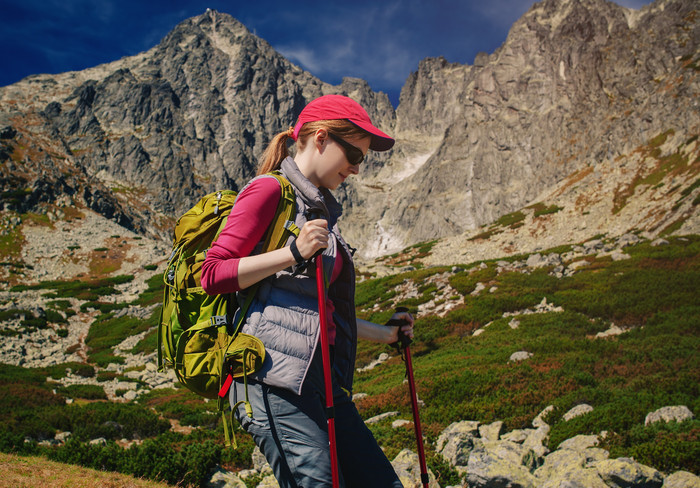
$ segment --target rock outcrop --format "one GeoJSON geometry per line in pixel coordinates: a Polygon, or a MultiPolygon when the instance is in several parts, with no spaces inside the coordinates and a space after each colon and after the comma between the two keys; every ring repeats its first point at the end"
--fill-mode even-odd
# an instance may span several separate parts
{"type": "MultiPolygon", "coordinates": [[[[366,185],[359,204],[347,218],[355,223],[361,214],[367,222],[375,222],[374,229],[352,227],[359,242],[369,242],[369,251],[378,254],[420,241],[469,232],[538,200],[539,195],[572,174],[582,170],[595,171],[605,161],[616,169],[615,179],[626,165],[632,172],[643,171],[641,154],[631,154],[659,134],[673,129],[683,143],[697,136],[700,120],[697,108],[698,80],[695,64],[700,38],[695,4],[689,1],[658,1],[637,12],[599,0],[547,0],[535,4],[512,28],[505,43],[492,55],[480,54],[472,65],[451,64],[440,58],[424,60],[404,85],[397,113],[396,134],[400,143],[388,166],[366,185]],[[368,191],[379,186],[381,191],[368,191]]],[[[694,170],[680,182],[683,187],[692,183],[698,172],[694,170]]],[[[618,235],[630,230],[636,222],[629,222],[618,235]]],[[[574,222],[585,220],[579,211],[574,222]]]]}

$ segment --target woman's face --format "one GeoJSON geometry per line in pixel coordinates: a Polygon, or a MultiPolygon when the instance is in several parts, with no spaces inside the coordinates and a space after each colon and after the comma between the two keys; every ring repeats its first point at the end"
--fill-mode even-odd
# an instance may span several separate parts
{"type": "MultiPolygon", "coordinates": [[[[329,136],[327,132],[321,135],[318,163],[314,172],[314,178],[308,178],[317,186],[324,187],[331,190],[335,189],[350,176],[358,173],[359,169],[359,165],[353,165],[349,163],[345,148],[338,142],[329,136]]],[[[364,155],[368,152],[371,141],[371,137],[356,137],[342,139],[347,143],[361,150],[364,155]]]]}

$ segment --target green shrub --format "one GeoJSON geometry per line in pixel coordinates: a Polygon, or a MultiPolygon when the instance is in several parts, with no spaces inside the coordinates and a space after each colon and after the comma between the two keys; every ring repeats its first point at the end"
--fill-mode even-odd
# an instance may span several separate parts
{"type": "Polygon", "coordinates": [[[501,216],[495,223],[495,225],[506,227],[512,227],[520,223],[525,219],[526,215],[521,211],[517,211],[501,216]]]}
{"type": "Polygon", "coordinates": [[[91,400],[106,400],[107,396],[103,388],[97,385],[71,385],[59,388],[56,391],[69,398],[79,398],[91,400]]]}
{"type": "Polygon", "coordinates": [[[535,209],[534,213],[534,217],[537,217],[550,214],[556,213],[563,209],[563,207],[560,207],[554,204],[548,207],[539,208],[535,209]]]}
{"type": "Polygon", "coordinates": [[[164,284],[163,280],[163,276],[161,273],[157,273],[147,280],[147,289],[143,291],[133,303],[135,305],[147,306],[154,304],[161,303],[163,299],[164,284]]]}
{"type": "Polygon", "coordinates": [[[169,430],[170,426],[168,421],[160,418],[157,414],[141,405],[132,403],[95,402],[83,405],[70,404],[60,411],[52,411],[45,414],[45,418],[57,429],[72,432],[75,439],[83,441],[101,437],[108,439],[135,438],[143,439],[155,436],[169,430]]]}
{"type": "Polygon", "coordinates": [[[440,486],[462,486],[461,477],[458,471],[440,455],[436,454],[432,454],[431,456],[427,456],[426,463],[429,470],[432,471],[435,476],[436,480],[440,486]]]}
{"type": "Polygon", "coordinates": [[[120,376],[120,374],[116,372],[106,371],[100,371],[97,375],[97,381],[100,382],[110,381],[120,376]]]}
{"type": "MultiPolygon", "coordinates": [[[[130,352],[133,354],[144,353],[149,353],[153,352],[157,350],[157,346],[158,332],[157,328],[152,328],[154,329],[146,334],[142,340],[138,342],[130,352]]],[[[160,313],[160,307],[157,312],[160,313]]]]}
{"type": "Polygon", "coordinates": [[[85,312],[90,309],[97,310],[104,314],[118,310],[120,310],[127,307],[128,305],[124,303],[118,303],[95,301],[86,301],[80,305],[80,311],[85,312]]]}
{"type": "MultiPolygon", "coordinates": [[[[106,446],[96,446],[83,443],[71,437],[65,445],[51,449],[44,448],[41,452],[51,459],[64,463],[75,464],[100,470],[115,471],[181,486],[203,486],[210,471],[217,465],[221,455],[222,447],[211,440],[205,440],[200,443],[189,443],[178,447],[174,440],[168,439],[167,441],[146,439],[141,445],[133,445],[127,449],[123,449],[113,442],[109,442],[106,446]]],[[[185,439],[180,438],[181,443],[185,439]]]]}
{"type": "Polygon", "coordinates": [[[149,329],[153,324],[128,315],[116,318],[111,312],[100,316],[93,322],[91,326],[85,341],[89,348],[89,360],[101,366],[105,366],[111,362],[119,362],[119,358],[113,355],[112,348],[120,343],[128,337],[139,333],[149,329]]]}
{"type": "Polygon", "coordinates": [[[82,377],[90,378],[95,376],[95,371],[94,367],[88,364],[80,364],[74,368],[74,373],[82,377]]]}
{"type": "Polygon", "coordinates": [[[97,280],[85,281],[76,280],[70,281],[63,281],[59,280],[45,281],[35,285],[19,285],[13,286],[10,290],[14,292],[19,292],[27,290],[55,290],[44,295],[49,298],[67,298],[71,297],[83,300],[89,300],[96,301],[103,296],[116,294],[116,285],[128,282],[135,278],[131,275],[122,275],[114,277],[106,278],[97,280]]]}
{"type": "Polygon", "coordinates": [[[0,310],[0,322],[8,321],[10,320],[17,319],[21,316],[31,315],[31,311],[20,309],[11,309],[7,310],[0,310]]]}
{"type": "Polygon", "coordinates": [[[20,321],[20,325],[27,328],[45,329],[47,326],[47,322],[46,318],[42,317],[30,317],[20,321]]]}
{"type": "Polygon", "coordinates": [[[612,434],[604,440],[604,446],[611,452],[611,456],[631,455],[640,463],[650,465],[665,472],[671,472],[679,470],[685,470],[695,473],[700,472],[700,444],[697,439],[700,434],[700,420],[694,419],[683,422],[657,423],[647,426],[639,424],[625,432],[612,434]]]}
{"type": "Polygon", "coordinates": [[[472,268],[468,270],[457,273],[453,275],[449,278],[449,284],[462,295],[469,295],[475,288],[477,283],[479,282],[483,283],[492,281],[497,275],[496,271],[494,267],[487,267],[483,269],[472,268]]]}
{"type": "Polygon", "coordinates": [[[50,309],[46,309],[46,320],[47,322],[56,324],[67,323],[67,321],[65,317],[59,312],[50,309]]]}
{"type": "Polygon", "coordinates": [[[203,399],[190,391],[185,389],[158,389],[141,396],[140,402],[153,408],[162,415],[167,418],[175,419],[179,420],[182,425],[197,426],[212,428],[216,428],[220,420],[216,402],[204,402],[203,399]]]}

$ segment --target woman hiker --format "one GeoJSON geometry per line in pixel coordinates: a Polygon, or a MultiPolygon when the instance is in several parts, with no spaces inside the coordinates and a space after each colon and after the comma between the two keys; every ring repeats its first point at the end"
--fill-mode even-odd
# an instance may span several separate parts
{"type": "MultiPolygon", "coordinates": [[[[239,195],[227,225],[208,253],[202,271],[202,286],[209,295],[241,291],[261,281],[241,331],[257,337],[265,344],[267,355],[262,368],[249,378],[247,389],[254,416],[249,419],[242,405],[233,412],[245,431],[250,433],[269,463],[281,487],[315,488],[333,486],[326,413],[315,266],[304,266],[320,249],[323,253],[323,265],[329,278],[326,306],[327,325],[332,361],[332,379],[340,486],[370,488],[402,487],[401,483],[388,460],[360,416],[351,398],[357,338],[390,344],[398,341],[398,327],[389,327],[355,318],[355,276],[351,250],[343,239],[336,224],[342,209],[328,190],[336,189],[347,177],[356,174],[368,150],[387,151],[396,142],[374,126],[365,110],[350,98],[338,95],[326,95],[312,101],[302,111],[295,126],[275,136],[266,150],[258,174],[279,170],[293,186],[297,203],[296,225],[301,229],[298,237],[285,247],[260,255],[255,251],[275,213],[281,195],[279,181],[269,177],[256,177],[239,195]],[[287,142],[290,138],[298,144],[295,158],[289,156],[287,142]],[[319,210],[321,217],[309,217],[319,210]]],[[[403,319],[402,332],[413,337],[413,318],[407,313],[397,313],[391,319],[403,319]]],[[[244,384],[236,380],[229,393],[231,406],[244,397],[244,384]]]]}

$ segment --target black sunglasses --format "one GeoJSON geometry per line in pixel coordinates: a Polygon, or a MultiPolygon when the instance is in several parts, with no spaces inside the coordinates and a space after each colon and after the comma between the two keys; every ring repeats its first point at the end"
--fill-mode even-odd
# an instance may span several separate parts
{"type": "Polygon", "coordinates": [[[351,165],[356,166],[363,162],[365,156],[361,150],[355,146],[347,142],[341,138],[337,136],[332,133],[328,132],[329,136],[336,142],[342,146],[346,154],[346,158],[351,165]]]}

